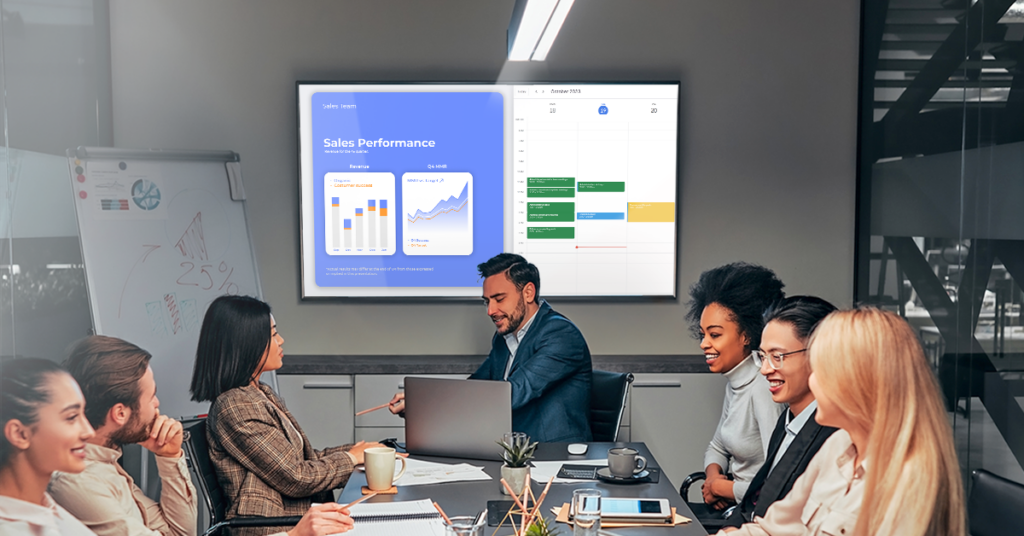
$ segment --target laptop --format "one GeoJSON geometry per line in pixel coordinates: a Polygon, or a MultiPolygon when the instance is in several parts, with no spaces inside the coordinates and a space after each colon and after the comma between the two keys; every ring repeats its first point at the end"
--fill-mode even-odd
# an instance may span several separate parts
{"type": "Polygon", "coordinates": [[[511,409],[511,383],[502,381],[468,380],[407,377],[405,381],[405,415],[406,449],[411,454],[487,460],[500,460],[500,446],[495,442],[501,440],[504,434],[512,430],[511,409]]]}

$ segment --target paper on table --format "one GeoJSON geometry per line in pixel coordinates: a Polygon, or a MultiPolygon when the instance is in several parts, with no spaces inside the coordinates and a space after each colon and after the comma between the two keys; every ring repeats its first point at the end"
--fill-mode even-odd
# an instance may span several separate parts
{"type": "MultiPolygon", "coordinates": [[[[482,467],[476,467],[465,463],[451,465],[406,458],[407,467],[406,473],[395,482],[395,486],[409,486],[444,483],[467,481],[484,481],[493,479],[484,472],[482,467]]],[[[396,474],[398,469],[400,462],[396,462],[396,474]]]]}
{"type": "Polygon", "coordinates": [[[533,480],[538,483],[546,483],[550,478],[554,477],[554,483],[559,483],[592,482],[597,480],[588,480],[557,478],[556,475],[563,464],[578,465],[607,466],[607,459],[578,459],[576,460],[552,461],[532,461],[533,467],[530,472],[533,480]]]}
{"type": "Polygon", "coordinates": [[[351,514],[355,522],[353,530],[343,536],[443,536],[445,528],[430,499],[423,500],[385,503],[362,503],[351,508],[351,514]]]}

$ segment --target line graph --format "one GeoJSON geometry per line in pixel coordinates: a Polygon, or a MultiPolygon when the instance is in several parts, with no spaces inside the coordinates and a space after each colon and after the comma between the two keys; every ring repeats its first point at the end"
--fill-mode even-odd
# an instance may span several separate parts
{"type": "Polygon", "coordinates": [[[473,228],[472,175],[468,173],[405,173],[402,178],[403,220],[403,251],[408,255],[470,255],[473,249],[473,228]]]}

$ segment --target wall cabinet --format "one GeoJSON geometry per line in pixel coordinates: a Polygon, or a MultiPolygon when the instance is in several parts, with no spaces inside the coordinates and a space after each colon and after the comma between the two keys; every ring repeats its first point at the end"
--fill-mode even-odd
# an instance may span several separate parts
{"type": "MultiPolygon", "coordinates": [[[[723,376],[712,374],[658,374],[636,373],[620,427],[618,441],[644,441],[671,482],[678,486],[687,474],[703,469],[703,455],[720,418],[726,381],[723,376]]],[[[384,409],[357,417],[354,412],[387,403],[395,393],[404,389],[404,375],[278,375],[279,389],[289,409],[299,421],[314,447],[321,448],[363,440],[374,441],[391,437],[405,441],[404,420],[384,409]]],[[[424,377],[465,379],[468,375],[414,375],[424,377]]]]}
{"type": "Polygon", "coordinates": [[[299,423],[313,447],[318,449],[352,443],[354,439],[354,393],[353,375],[278,375],[277,379],[279,392],[289,410],[299,423]]]}
{"type": "Polygon", "coordinates": [[[689,473],[703,470],[703,459],[706,448],[712,437],[719,421],[724,400],[726,381],[723,376],[716,374],[654,374],[643,373],[635,375],[630,399],[630,441],[643,441],[655,456],[664,473],[678,487],[689,473]]]}

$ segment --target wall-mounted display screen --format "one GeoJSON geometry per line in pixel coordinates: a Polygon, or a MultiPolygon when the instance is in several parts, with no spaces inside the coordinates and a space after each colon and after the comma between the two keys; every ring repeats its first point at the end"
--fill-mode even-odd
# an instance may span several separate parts
{"type": "Polygon", "coordinates": [[[302,297],[476,297],[481,294],[476,265],[501,252],[518,252],[540,268],[542,296],[675,296],[678,83],[623,84],[343,84],[298,83],[301,191],[302,297]]]}

